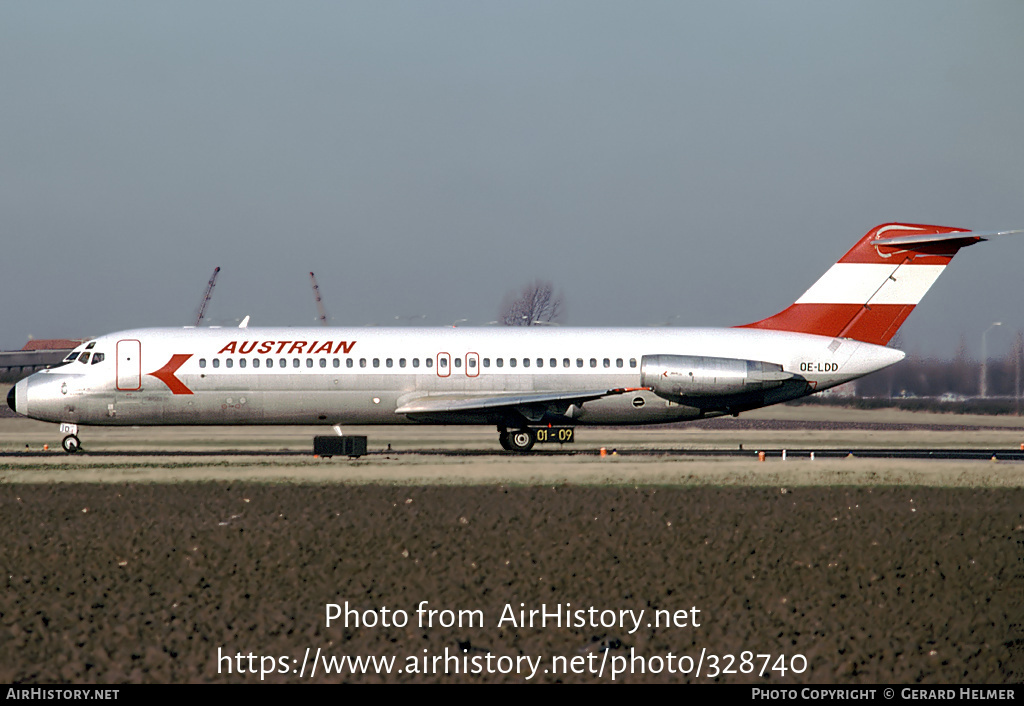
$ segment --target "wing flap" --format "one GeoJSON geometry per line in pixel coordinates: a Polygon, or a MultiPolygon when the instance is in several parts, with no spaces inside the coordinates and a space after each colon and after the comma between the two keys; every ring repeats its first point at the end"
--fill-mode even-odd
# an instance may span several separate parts
{"type": "Polygon", "coordinates": [[[395,412],[399,414],[421,414],[463,412],[555,402],[569,402],[580,403],[645,388],[619,388],[613,389],[574,391],[514,392],[495,392],[475,394],[454,394],[424,395],[401,401],[395,412]]]}

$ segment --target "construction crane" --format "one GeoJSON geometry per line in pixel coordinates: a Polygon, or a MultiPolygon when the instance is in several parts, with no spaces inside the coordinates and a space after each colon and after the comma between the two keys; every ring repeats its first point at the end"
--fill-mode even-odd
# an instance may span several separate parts
{"type": "Polygon", "coordinates": [[[317,307],[318,313],[318,319],[321,323],[321,325],[328,326],[327,317],[319,291],[318,285],[313,272],[309,273],[312,282],[312,286],[317,307]]]}
{"type": "Polygon", "coordinates": [[[195,326],[199,326],[204,316],[206,308],[211,298],[213,289],[220,269],[220,267],[215,267],[206,289],[198,311],[195,326]]]}

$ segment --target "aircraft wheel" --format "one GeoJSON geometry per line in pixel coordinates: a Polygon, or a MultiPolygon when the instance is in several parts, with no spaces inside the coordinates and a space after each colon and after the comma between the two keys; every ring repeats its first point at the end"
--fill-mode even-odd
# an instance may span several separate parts
{"type": "Polygon", "coordinates": [[[62,446],[65,451],[70,454],[76,453],[80,450],[81,446],[79,438],[75,435],[67,435],[62,442],[62,446]]]}
{"type": "Polygon", "coordinates": [[[529,429],[522,429],[509,433],[509,444],[512,451],[519,452],[526,452],[531,450],[534,445],[536,438],[533,431],[529,429]]]}
{"type": "Polygon", "coordinates": [[[510,435],[507,430],[499,431],[499,441],[503,449],[507,451],[512,451],[513,449],[510,443],[510,435]]]}

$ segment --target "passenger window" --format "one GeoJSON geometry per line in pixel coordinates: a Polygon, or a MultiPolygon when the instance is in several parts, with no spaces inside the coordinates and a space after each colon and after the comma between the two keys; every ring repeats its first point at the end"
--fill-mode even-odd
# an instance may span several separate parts
{"type": "Polygon", "coordinates": [[[523,366],[525,367],[529,367],[530,365],[530,359],[528,358],[524,358],[523,361],[523,366]]]}
{"type": "Polygon", "coordinates": [[[475,358],[468,358],[467,361],[467,366],[470,368],[475,369],[477,366],[477,362],[475,358]]]}
{"type": "Polygon", "coordinates": [[[319,367],[324,368],[328,367],[327,366],[327,360],[324,358],[320,358],[319,361],[319,367]]]}
{"type": "Polygon", "coordinates": [[[230,358],[225,360],[225,365],[228,369],[233,367],[233,359],[230,358]]]}
{"type": "Polygon", "coordinates": [[[582,358],[577,358],[576,361],[576,365],[578,368],[582,368],[584,363],[582,358]]]}
{"type": "Polygon", "coordinates": [[[557,359],[553,358],[552,357],[549,361],[549,367],[553,367],[551,368],[557,367],[557,359]]]}
{"type": "Polygon", "coordinates": [[[415,357],[412,361],[412,366],[417,369],[420,365],[420,359],[415,357]]]}
{"type": "Polygon", "coordinates": [[[623,359],[619,358],[617,359],[616,360],[616,367],[621,368],[623,367],[623,359]]]}
{"type": "Polygon", "coordinates": [[[98,352],[93,355],[92,362],[93,366],[94,365],[101,362],[105,359],[105,354],[101,352],[98,352]]]}
{"type": "Polygon", "coordinates": [[[456,357],[454,360],[454,366],[457,368],[461,368],[462,362],[461,363],[461,358],[456,357]]]}
{"type": "Polygon", "coordinates": [[[314,365],[313,359],[311,358],[307,358],[306,361],[306,367],[311,369],[314,365]]]}
{"type": "Polygon", "coordinates": [[[296,358],[293,358],[293,363],[292,367],[295,368],[299,368],[300,366],[300,359],[296,358]]]}
{"type": "Polygon", "coordinates": [[[374,358],[373,361],[373,367],[375,368],[379,368],[380,366],[380,359],[378,358],[374,358]]]}
{"type": "Polygon", "coordinates": [[[424,362],[426,367],[428,368],[432,368],[434,362],[432,358],[426,358],[424,362]]]}
{"type": "Polygon", "coordinates": [[[239,367],[241,368],[245,368],[247,364],[247,362],[245,358],[243,358],[239,360],[239,367]]]}
{"type": "Polygon", "coordinates": [[[393,367],[393,359],[387,357],[386,362],[386,367],[390,368],[393,367]]]}
{"type": "Polygon", "coordinates": [[[597,367],[597,360],[593,358],[591,358],[590,361],[590,367],[592,368],[597,367]]]}
{"type": "Polygon", "coordinates": [[[340,366],[340,359],[336,358],[335,357],[332,361],[332,363],[334,368],[339,368],[340,366]]]}
{"type": "Polygon", "coordinates": [[[286,368],[287,366],[287,360],[284,358],[280,358],[279,361],[279,367],[282,368],[286,368]]]}
{"type": "Polygon", "coordinates": [[[253,358],[252,364],[254,368],[259,368],[260,366],[260,362],[261,362],[259,358],[255,358],[254,360],[253,358]]]}
{"type": "Polygon", "coordinates": [[[610,367],[610,359],[606,358],[604,359],[603,360],[603,367],[608,368],[610,367]]]}
{"type": "Polygon", "coordinates": [[[443,368],[447,368],[447,366],[448,362],[446,358],[440,358],[439,361],[439,367],[443,368]]]}
{"type": "Polygon", "coordinates": [[[404,368],[405,368],[407,362],[405,358],[400,358],[399,361],[399,367],[404,368]]]}
{"type": "Polygon", "coordinates": [[[359,362],[359,366],[362,368],[365,368],[367,364],[367,360],[365,358],[361,358],[359,362]]]}
{"type": "Polygon", "coordinates": [[[496,367],[500,368],[503,367],[503,360],[502,358],[498,358],[497,360],[496,358],[496,367]]]}
{"type": "Polygon", "coordinates": [[[199,362],[199,367],[202,368],[206,368],[207,364],[207,362],[205,358],[201,358],[199,362]]]}
{"type": "Polygon", "coordinates": [[[219,359],[215,358],[214,360],[213,358],[213,368],[218,368],[220,367],[220,363],[219,359]]]}
{"type": "Polygon", "coordinates": [[[514,357],[509,360],[509,366],[513,368],[517,366],[517,361],[514,357]]]}
{"type": "Polygon", "coordinates": [[[563,367],[568,368],[570,367],[570,359],[564,357],[563,362],[563,367]]]}
{"type": "Polygon", "coordinates": [[[483,367],[485,368],[489,368],[490,366],[490,359],[488,358],[484,358],[483,361],[483,367]]]}
{"type": "Polygon", "coordinates": [[[269,368],[273,368],[273,359],[269,358],[266,361],[266,367],[269,368]]]}
{"type": "Polygon", "coordinates": [[[536,362],[537,367],[543,367],[543,360],[542,358],[538,358],[537,357],[536,362]]]}
{"type": "Polygon", "coordinates": [[[629,362],[630,369],[631,368],[636,368],[637,364],[637,362],[635,358],[631,358],[629,362]]]}
{"type": "Polygon", "coordinates": [[[346,366],[347,368],[351,368],[354,366],[354,362],[352,358],[347,358],[346,361],[346,366]]]}
{"type": "Polygon", "coordinates": [[[90,353],[88,352],[83,352],[79,359],[79,362],[86,364],[88,361],[90,357],[90,353]]]}

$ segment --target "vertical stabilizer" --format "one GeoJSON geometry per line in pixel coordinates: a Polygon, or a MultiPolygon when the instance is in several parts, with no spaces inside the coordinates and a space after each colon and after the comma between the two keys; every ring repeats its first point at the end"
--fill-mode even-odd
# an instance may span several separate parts
{"type": "Polygon", "coordinates": [[[880,345],[886,345],[959,249],[986,239],[967,230],[941,226],[892,223],[873,228],[793,304],[778,314],[741,327],[800,332],[836,337],[844,337],[880,345]]]}

